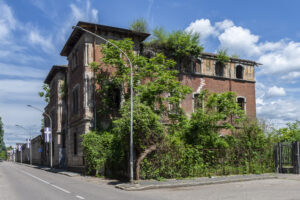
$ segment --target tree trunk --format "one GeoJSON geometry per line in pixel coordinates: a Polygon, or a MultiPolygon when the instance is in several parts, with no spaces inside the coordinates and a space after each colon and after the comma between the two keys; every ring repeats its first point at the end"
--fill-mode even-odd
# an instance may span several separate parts
{"type": "Polygon", "coordinates": [[[154,145],[152,145],[149,147],[141,154],[140,155],[137,160],[136,167],[136,180],[139,180],[140,176],[140,167],[141,163],[146,156],[153,151],[156,150],[157,147],[155,143],[154,145]]]}

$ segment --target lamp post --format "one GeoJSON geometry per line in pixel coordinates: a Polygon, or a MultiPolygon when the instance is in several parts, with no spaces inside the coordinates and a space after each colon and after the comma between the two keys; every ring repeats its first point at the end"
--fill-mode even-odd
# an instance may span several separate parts
{"type": "Polygon", "coordinates": [[[18,127],[24,129],[24,130],[29,132],[30,140],[30,165],[32,165],[32,145],[31,138],[32,140],[31,135],[31,131],[30,131],[22,126],[17,124],[15,125],[18,127]]]}
{"type": "Polygon", "coordinates": [[[50,166],[52,169],[52,119],[49,114],[48,114],[45,112],[44,112],[40,109],[31,105],[26,105],[29,107],[41,112],[46,116],[49,118],[50,124],[51,137],[50,138],[50,166]]]}
{"type": "Polygon", "coordinates": [[[116,45],[103,37],[100,36],[83,28],[79,26],[74,26],[71,28],[76,29],[78,29],[88,33],[110,44],[120,51],[126,58],[127,59],[130,66],[130,103],[131,107],[130,114],[130,182],[133,183],[133,70],[132,63],[127,54],[121,49],[116,45]]]}

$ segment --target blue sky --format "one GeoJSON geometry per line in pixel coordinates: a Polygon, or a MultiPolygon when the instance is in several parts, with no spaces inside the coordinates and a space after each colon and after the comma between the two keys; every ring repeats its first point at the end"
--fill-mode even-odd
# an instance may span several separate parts
{"type": "Polygon", "coordinates": [[[24,142],[30,131],[34,135],[38,135],[42,117],[40,113],[27,107],[27,103],[42,108],[46,105],[37,94],[41,89],[44,79],[53,64],[66,64],[66,58],[58,55],[72,30],[72,26],[80,20],[94,22],[106,25],[127,28],[134,19],[144,17],[148,22],[150,29],[161,26],[170,31],[179,29],[197,32],[201,34],[201,42],[206,52],[215,52],[219,49],[227,49],[228,53],[238,55],[242,58],[255,60],[263,65],[256,69],[256,83],[257,117],[266,120],[276,126],[283,126],[287,122],[300,119],[300,32],[299,13],[300,1],[294,0],[284,1],[280,0],[246,1],[229,0],[225,1],[217,0],[204,1],[200,0],[130,0],[126,1],[116,0],[11,0],[0,0],[0,114],[5,126],[5,141],[7,145],[13,145],[17,142],[24,142]],[[25,131],[15,126],[16,123],[22,125],[29,130],[25,131]]]}

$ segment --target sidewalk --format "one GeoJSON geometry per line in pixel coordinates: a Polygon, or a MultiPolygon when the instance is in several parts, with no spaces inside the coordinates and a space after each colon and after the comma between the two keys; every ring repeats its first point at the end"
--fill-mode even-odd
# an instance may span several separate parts
{"type": "Polygon", "coordinates": [[[32,165],[23,163],[23,164],[16,162],[14,163],[20,164],[25,166],[34,168],[39,169],[46,171],[60,174],[71,177],[81,176],[81,174],[79,173],[73,172],[63,169],[49,168],[51,167],[46,166],[36,165],[32,165]]]}
{"type": "Polygon", "coordinates": [[[116,185],[116,189],[117,188],[128,191],[136,191],[152,189],[165,188],[187,187],[193,186],[206,185],[215,184],[219,184],[235,182],[249,181],[254,180],[274,179],[279,178],[276,174],[260,174],[258,175],[252,174],[250,175],[238,175],[226,176],[210,177],[212,178],[205,177],[189,179],[182,179],[178,180],[174,179],[168,179],[163,181],[149,180],[141,180],[134,184],[126,183],[124,183],[116,185]]]}

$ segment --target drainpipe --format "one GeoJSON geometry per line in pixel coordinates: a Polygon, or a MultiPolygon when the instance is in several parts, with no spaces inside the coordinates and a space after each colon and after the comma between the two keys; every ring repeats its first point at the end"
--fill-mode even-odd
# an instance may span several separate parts
{"type": "MultiPolygon", "coordinates": [[[[96,104],[96,74],[94,69],[93,72],[93,79],[94,77],[93,86],[93,95],[94,111],[94,130],[98,129],[97,128],[97,119],[96,104]]],[[[96,39],[94,36],[93,49],[93,61],[96,62],[96,39]]],[[[95,35],[97,32],[97,27],[95,24],[95,35]]]]}

